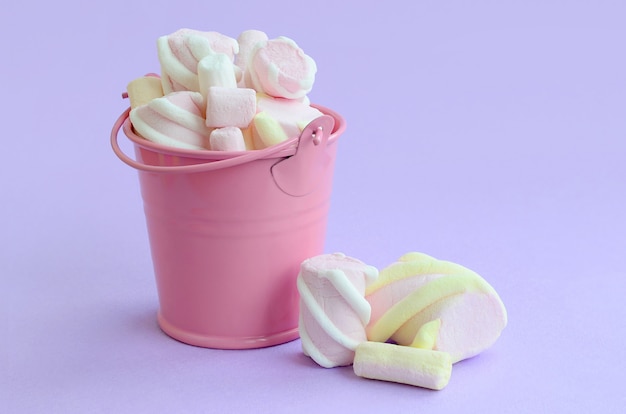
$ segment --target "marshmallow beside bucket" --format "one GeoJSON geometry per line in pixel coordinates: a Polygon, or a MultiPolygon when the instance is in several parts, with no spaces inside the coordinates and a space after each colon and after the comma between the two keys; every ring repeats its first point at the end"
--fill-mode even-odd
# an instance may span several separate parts
{"type": "Polygon", "coordinates": [[[196,346],[227,349],[240,349],[266,347],[290,341],[298,337],[298,298],[296,280],[301,262],[307,258],[323,253],[337,142],[346,125],[342,117],[330,109],[315,105],[324,115],[312,121],[299,136],[263,150],[232,152],[189,150],[166,147],[141,138],[134,133],[126,110],[118,119],[111,133],[111,143],[114,151],[121,160],[138,171],[159,300],[158,324],[163,331],[177,340],[196,346]],[[124,154],[117,141],[120,128],[134,145],[135,160],[124,154]]]}

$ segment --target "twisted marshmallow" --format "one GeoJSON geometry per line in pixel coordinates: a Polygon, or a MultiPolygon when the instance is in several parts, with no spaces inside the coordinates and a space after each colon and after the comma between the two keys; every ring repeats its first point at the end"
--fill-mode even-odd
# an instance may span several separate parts
{"type": "Polygon", "coordinates": [[[490,346],[496,341],[507,322],[506,310],[496,291],[481,277],[465,267],[449,262],[441,261],[420,253],[410,253],[401,257],[399,261],[382,270],[377,281],[368,287],[366,297],[372,307],[372,317],[366,331],[369,341],[384,342],[390,339],[401,345],[417,345],[421,343],[430,343],[432,349],[449,353],[453,363],[476,355],[490,346]],[[433,336],[432,330],[438,330],[435,341],[426,338],[433,336]],[[424,331],[430,331],[430,335],[424,335],[424,331]]]}
{"type": "Polygon", "coordinates": [[[247,67],[253,87],[258,91],[274,97],[293,99],[303,98],[312,88],[317,68],[313,59],[304,53],[292,39],[281,37],[257,43],[248,60],[247,67]]]}
{"type": "Polygon", "coordinates": [[[157,41],[158,56],[161,66],[161,75],[163,90],[165,94],[175,91],[187,90],[192,91],[199,91],[198,72],[198,63],[206,56],[219,53],[226,54],[232,63],[238,50],[238,44],[236,40],[216,32],[206,32],[190,29],[180,29],[172,34],[160,37],[157,41]]]}
{"type": "Polygon", "coordinates": [[[303,262],[297,280],[297,284],[300,295],[300,314],[299,329],[304,353],[320,365],[327,368],[352,364],[356,347],[366,340],[365,328],[370,318],[370,306],[364,297],[366,285],[377,277],[378,273],[377,269],[362,262],[339,253],[311,257],[303,262]]]}
{"type": "Polygon", "coordinates": [[[246,30],[238,36],[237,40],[239,47],[239,51],[235,57],[235,63],[236,65],[242,73],[242,77],[239,81],[239,87],[249,88],[253,88],[252,82],[250,78],[250,74],[247,69],[251,55],[258,43],[267,41],[268,37],[264,32],[257,30],[246,30]]]}
{"type": "Polygon", "coordinates": [[[146,104],[131,110],[130,117],[133,127],[138,134],[152,142],[185,149],[205,149],[210,135],[211,129],[206,126],[202,111],[203,100],[201,94],[197,92],[183,91],[171,93],[162,97],[153,99],[146,104]]]}

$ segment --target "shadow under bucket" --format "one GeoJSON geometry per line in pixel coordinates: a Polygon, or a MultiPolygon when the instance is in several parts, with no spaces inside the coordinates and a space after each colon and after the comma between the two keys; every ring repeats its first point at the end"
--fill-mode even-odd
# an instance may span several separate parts
{"type": "Polygon", "coordinates": [[[134,133],[126,110],[117,120],[111,133],[111,144],[116,155],[125,163],[138,170],[160,306],[158,320],[161,329],[173,338],[192,345],[214,348],[237,349],[266,347],[290,341],[298,337],[298,297],[296,279],[302,260],[323,253],[337,142],[346,125],[344,119],[332,110],[315,105],[324,114],[310,123],[299,136],[263,150],[232,152],[188,150],[168,147],[143,139],[134,133]],[[121,127],[134,146],[136,160],[124,154],[118,145],[118,134],[121,127]]]}

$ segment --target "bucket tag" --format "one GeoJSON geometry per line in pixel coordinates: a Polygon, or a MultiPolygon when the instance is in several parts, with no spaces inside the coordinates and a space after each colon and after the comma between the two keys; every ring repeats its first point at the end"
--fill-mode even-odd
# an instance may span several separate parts
{"type": "Polygon", "coordinates": [[[313,192],[321,182],[320,178],[332,160],[326,151],[327,143],[334,126],[334,119],[326,114],[310,122],[302,131],[295,154],[278,162],[272,166],[271,173],[276,185],[284,192],[289,195],[298,197],[307,195],[313,192]]]}

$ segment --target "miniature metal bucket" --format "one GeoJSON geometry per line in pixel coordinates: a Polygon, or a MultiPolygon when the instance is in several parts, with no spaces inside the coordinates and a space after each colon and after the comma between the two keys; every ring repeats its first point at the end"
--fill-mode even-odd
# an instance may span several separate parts
{"type": "Polygon", "coordinates": [[[228,152],[176,149],[153,143],[134,134],[127,110],[115,122],[111,135],[111,144],[116,155],[125,163],[138,170],[159,300],[158,323],[162,330],[175,339],[197,346],[228,349],[258,348],[288,342],[298,337],[298,298],[296,279],[302,261],[323,252],[337,142],[345,127],[345,120],[332,110],[316,106],[324,115],[312,121],[299,136],[263,150],[228,152]],[[118,134],[121,127],[134,146],[135,160],[124,154],[118,143],[118,134]]]}

